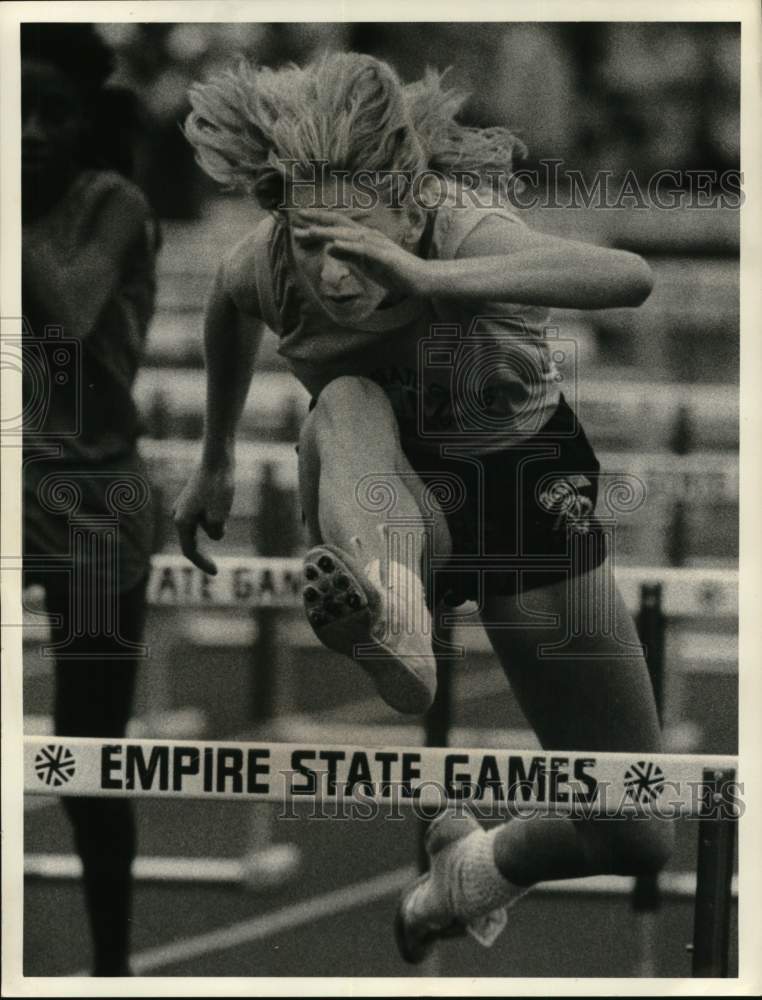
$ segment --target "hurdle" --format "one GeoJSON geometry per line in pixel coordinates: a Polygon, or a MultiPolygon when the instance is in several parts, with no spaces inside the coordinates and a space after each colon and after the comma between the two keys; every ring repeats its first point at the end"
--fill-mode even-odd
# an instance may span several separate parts
{"type": "MultiPolygon", "coordinates": [[[[302,559],[297,557],[220,556],[216,560],[218,571],[216,576],[207,575],[179,554],[166,553],[153,556],[147,601],[154,606],[178,606],[198,608],[272,607],[282,609],[302,607],[302,559]]],[[[666,617],[696,618],[705,616],[725,618],[738,614],[738,573],[730,569],[696,569],[629,566],[617,566],[616,579],[628,608],[637,613],[640,609],[640,588],[643,583],[658,584],[662,587],[661,614],[666,617]]]]}
{"type": "MultiPolygon", "coordinates": [[[[221,609],[270,608],[279,610],[300,608],[302,603],[302,561],[299,557],[217,556],[218,575],[207,575],[178,553],[160,553],[152,558],[147,600],[150,606],[221,609]]],[[[727,569],[618,566],[616,570],[617,583],[629,610],[636,615],[649,614],[651,634],[663,640],[661,631],[669,618],[694,619],[704,617],[727,619],[735,617],[738,611],[738,575],[736,570],[727,569]],[[659,599],[646,602],[642,587],[659,587],[659,599]]],[[[45,630],[46,622],[38,626],[27,621],[26,628],[45,630]]],[[[14,560],[6,558],[4,565],[12,569],[14,560]]]]}
{"type": "MultiPolygon", "coordinates": [[[[302,559],[290,557],[218,557],[218,576],[210,577],[179,555],[154,556],[147,598],[153,606],[261,609],[271,612],[302,607],[302,559]]],[[[690,620],[707,617],[719,620],[733,620],[738,614],[738,576],[735,570],[631,567],[618,567],[616,574],[617,583],[629,610],[636,618],[653,675],[657,696],[661,685],[665,636],[668,622],[673,619],[690,620]]],[[[451,670],[440,669],[438,698],[427,719],[431,745],[445,745],[450,724],[449,713],[451,670]]],[[[260,630],[252,656],[259,662],[273,662],[275,643],[271,618],[269,628],[260,630]]],[[[488,644],[482,630],[469,627],[455,633],[455,639],[471,652],[488,651],[488,644]]],[[[271,717],[274,697],[271,677],[265,676],[256,680],[271,717]]],[[[466,605],[463,615],[472,614],[472,606],[466,605]]],[[[459,617],[453,614],[453,624],[459,617]]]]}
{"type": "MultiPolygon", "coordinates": [[[[301,559],[292,557],[218,557],[218,576],[209,577],[180,555],[162,554],[153,557],[147,599],[153,607],[182,608],[239,609],[265,615],[264,626],[259,628],[251,655],[256,668],[252,672],[252,705],[254,717],[262,721],[273,719],[275,694],[273,672],[259,669],[259,665],[273,662],[276,643],[273,616],[280,610],[301,608],[302,568],[301,559]]],[[[737,614],[737,573],[727,570],[652,569],[640,567],[620,567],[616,577],[628,606],[646,629],[645,642],[662,651],[667,620],[676,616],[689,619],[708,615],[719,618],[729,618],[737,614]],[[655,587],[659,597],[652,597],[655,587]]],[[[450,728],[450,670],[440,670],[440,685],[436,703],[425,723],[429,727],[428,742],[432,745],[446,745],[450,728]]],[[[469,650],[485,649],[483,633],[469,628],[465,633],[469,650]]],[[[294,854],[282,870],[285,877],[294,870],[294,854]]],[[[283,533],[277,532],[274,537],[282,541],[283,533]]],[[[277,865],[285,860],[278,854],[277,865]]],[[[32,633],[37,630],[32,625],[27,632],[32,633]]],[[[72,871],[73,860],[66,869],[72,871]]]]}
{"type": "MultiPolygon", "coordinates": [[[[639,480],[658,509],[665,528],[657,540],[657,551],[651,553],[653,561],[683,567],[689,558],[689,512],[693,504],[721,503],[727,507],[738,504],[738,456],[713,449],[687,453],[641,451],[599,452],[603,477],[625,470],[629,481],[639,480]]],[[[285,522],[280,511],[284,501],[290,511],[297,508],[297,462],[293,445],[272,441],[268,442],[242,442],[237,446],[236,489],[230,523],[255,517],[265,526],[274,512],[279,521],[279,532],[294,533],[294,525],[285,522]]],[[[178,493],[198,459],[198,444],[191,440],[146,438],[141,441],[141,453],[146,463],[159,509],[166,508],[163,498],[169,491],[178,493]]],[[[157,549],[163,548],[167,540],[168,517],[157,519],[157,549]]],[[[638,532],[646,530],[642,515],[634,512],[623,527],[638,532]]],[[[279,536],[264,528],[259,533],[260,540],[279,536]]],[[[277,553],[261,550],[260,554],[286,554],[282,546],[277,553]]],[[[292,401],[290,413],[294,414],[296,404],[292,401]]]]}
{"type": "MultiPolygon", "coordinates": [[[[632,439],[632,427],[649,427],[649,436],[667,449],[688,451],[696,442],[695,428],[700,427],[703,447],[737,448],[739,403],[736,387],[720,383],[706,383],[703,394],[695,394],[689,384],[678,382],[661,383],[656,394],[652,383],[631,380],[629,372],[614,369],[586,378],[578,397],[569,400],[591,439],[600,442],[611,441],[613,431],[618,444],[632,439]],[[618,392],[612,397],[611,377],[618,379],[618,392]]],[[[205,375],[202,369],[175,367],[144,367],[138,373],[134,392],[141,413],[152,434],[157,437],[183,436],[196,439],[201,435],[205,400],[205,375]]],[[[288,371],[269,371],[255,375],[241,418],[241,434],[255,438],[264,432],[287,441],[296,441],[294,431],[307,411],[309,395],[288,371]]]]}
{"type": "MultiPolygon", "coordinates": [[[[667,493],[679,503],[691,498],[738,502],[738,457],[725,451],[704,450],[681,453],[624,450],[615,452],[600,450],[599,455],[602,470],[622,470],[646,483],[649,488],[667,493]]],[[[297,461],[293,444],[276,441],[241,441],[236,448],[236,488],[262,483],[265,469],[269,466],[279,484],[297,489],[297,461]]],[[[178,438],[142,438],[139,451],[146,462],[154,485],[160,488],[169,481],[185,483],[198,459],[198,441],[178,438]]],[[[254,497],[248,493],[234,501],[234,511],[240,516],[249,516],[254,510],[254,497]]],[[[262,507],[267,502],[263,496],[262,507]]]]}
{"type": "MultiPolygon", "coordinates": [[[[183,857],[140,855],[134,860],[131,874],[134,881],[169,885],[222,886],[253,891],[257,893],[280,888],[288,874],[294,873],[299,866],[300,858],[297,848],[291,844],[275,844],[266,849],[253,850],[239,858],[205,857],[183,857]]],[[[82,862],[78,856],[49,853],[40,853],[24,857],[24,874],[25,878],[59,881],[77,881],[83,874],[82,862]]]]}
{"type": "Polygon", "coordinates": [[[334,810],[337,805],[400,811],[411,810],[430,818],[447,803],[467,804],[471,811],[489,810],[488,815],[633,816],[698,819],[699,852],[696,872],[692,972],[697,977],[728,976],[735,826],[741,807],[737,757],[445,748],[339,745],[312,743],[240,743],[26,737],[24,741],[24,793],[34,795],[221,800],[278,803],[295,817],[298,802],[334,810]]]}

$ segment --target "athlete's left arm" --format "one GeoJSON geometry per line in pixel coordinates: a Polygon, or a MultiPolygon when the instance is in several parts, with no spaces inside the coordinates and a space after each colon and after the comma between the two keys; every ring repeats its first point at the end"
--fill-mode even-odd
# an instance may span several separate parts
{"type": "Polygon", "coordinates": [[[595,246],[534,232],[519,224],[494,215],[484,219],[464,240],[455,259],[427,261],[426,279],[431,297],[501,301],[513,303],[584,309],[638,306],[647,298],[653,287],[652,273],[647,263],[634,253],[595,246]]]}

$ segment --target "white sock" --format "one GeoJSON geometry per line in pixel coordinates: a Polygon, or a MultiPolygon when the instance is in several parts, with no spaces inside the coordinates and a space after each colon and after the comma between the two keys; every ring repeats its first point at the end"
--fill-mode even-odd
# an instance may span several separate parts
{"type": "Polygon", "coordinates": [[[412,912],[427,923],[444,926],[454,919],[467,923],[501,908],[510,906],[528,891],[530,887],[519,886],[504,877],[494,862],[494,842],[501,826],[488,831],[482,829],[476,830],[443,851],[450,852],[449,860],[438,856],[434,861],[430,877],[423,882],[412,896],[410,902],[412,912]]]}
{"type": "Polygon", "coordinates": [[[505,877],[497,867],[494,858],[494,846],[496,837],[502,829],[502,824],[488,831],[476,830],[463,839],[456,857],[450,891],[451,904],[457,917],[465,922],[490,913],[497,909],[512,905],[531,888],[517,885],[505,877]]]}

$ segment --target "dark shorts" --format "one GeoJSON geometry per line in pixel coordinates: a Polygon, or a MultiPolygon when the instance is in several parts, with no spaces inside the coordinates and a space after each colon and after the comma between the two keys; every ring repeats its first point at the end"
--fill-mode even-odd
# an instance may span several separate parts
{"type": "Polygon", "coordinates": [[[573,411],[562,397],[557,410],[539,433],[529,440],[482,456],[463,446],[461,455],[444,455],[415,441],[403,440],[402,447],[412,467],[436,499],[447,520],[453,547],[450,558],[433,551],[433,603],[443,600],[454,607],[468,600],[479,601],[488,594],[514,595],[577,577],[602,563],[606,556],[606,537],[594,512],[598,495],[599,462],[573,411]]]}
{"type": "Polygon", "coordinates": [[[453,606],[468,600],[480,601],[487,594],[513,595],[576,577],[602,563],[606,556],[606,538],[594,513],[597,501],[600,464],[576,416],[562,397],[557,410],[540,432],[531,439],[493,453],[477,455],[464,448],[462,455],[442,457],[403,440],[403,449],[414,469],[435,495],[443,498],[442,506],[452,538],[453,550],[448,566],[439,569],[440,560],[435,558],[434,588],[435,600],[444,599],[453,606]]]}

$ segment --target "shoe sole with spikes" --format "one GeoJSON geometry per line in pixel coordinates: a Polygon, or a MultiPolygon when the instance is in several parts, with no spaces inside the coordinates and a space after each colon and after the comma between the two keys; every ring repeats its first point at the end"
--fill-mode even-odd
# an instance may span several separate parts
{"type": "Polygon", "coordinates": [[[403,714],[422,714],[431,706],[436,688],[436,673],[432,657],[408,656],[400,654],[376,636],[384,623],[384,601],[378,589],[347,553],[335,546],[324,544],[310,550],[304,558],[303,574],[304,578],[303,601],[307,618],[316,636],[325,647],[353,659],[368,673],[379,694],[387,704],[403,714]],[[363,651],[357,653],[357,646],[372,646],[374,655],[363,655],[363,651]]]}

